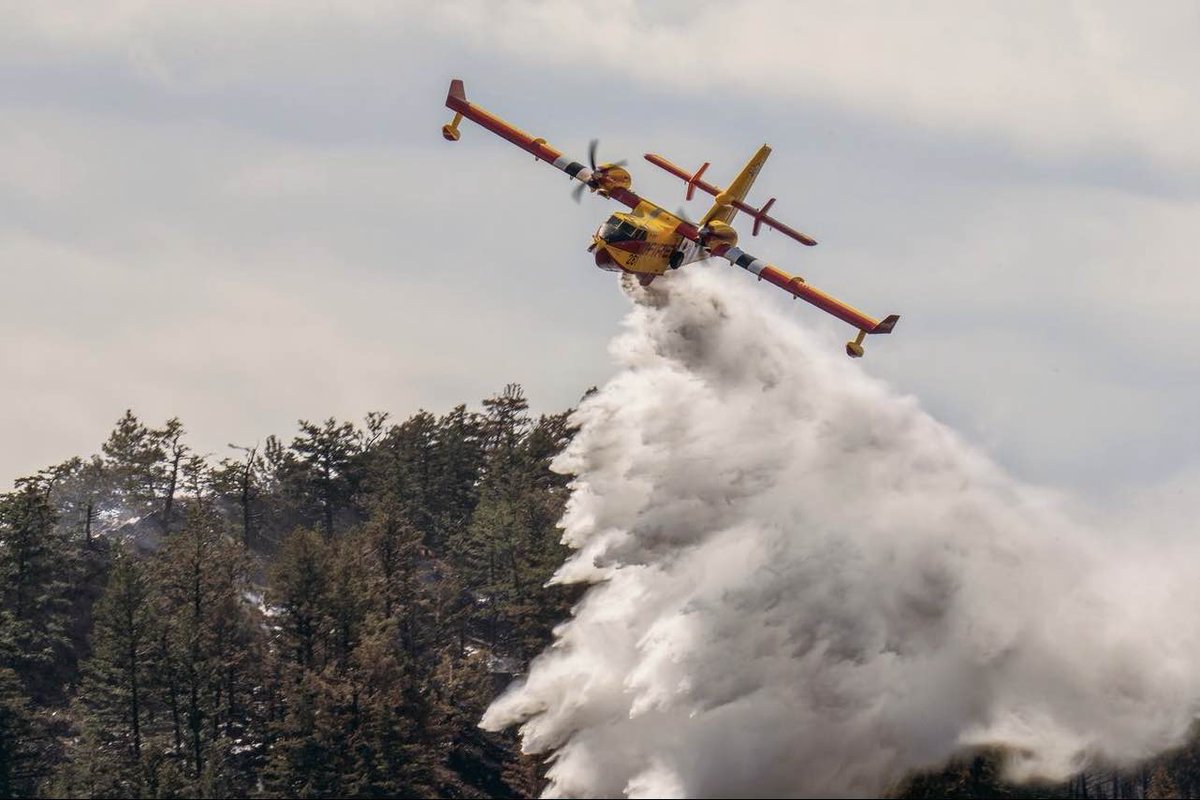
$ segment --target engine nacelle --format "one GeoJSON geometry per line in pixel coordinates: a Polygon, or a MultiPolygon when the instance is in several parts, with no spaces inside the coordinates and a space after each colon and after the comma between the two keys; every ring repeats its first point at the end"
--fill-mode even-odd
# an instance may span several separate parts
{"type": "Polygon", "coordinates": [[[596,171],[600,192],[607,192],[617,189],[630,189],[632,181],[630,174],[624,167],[611,164],[601,164],[596,171]]]}
{"type": "Polygon", "coordinates": [[[713,247],[723,243],[731,247],[736,246],[738,239],[737,231],[727,223],[719,220],[712,220],[704,226],[701,232],[703,242],[706,247],[713,247]]]}

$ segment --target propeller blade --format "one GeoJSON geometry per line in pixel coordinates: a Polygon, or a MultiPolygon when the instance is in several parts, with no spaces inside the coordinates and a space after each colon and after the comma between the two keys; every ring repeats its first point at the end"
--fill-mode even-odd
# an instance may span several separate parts
{"type": "Polygon", "coordinates": [[[571,196],[577,204],[581,202],[582,194],[587,185],[581,181],[572,192],[571,196]]]}
{"type": "Polygon", "coordinates": [[[598,139],[593,138],[589,143],[588,154],[590,166],[593,171],[597,170],[596,157],[598,143],[598,139]]]}

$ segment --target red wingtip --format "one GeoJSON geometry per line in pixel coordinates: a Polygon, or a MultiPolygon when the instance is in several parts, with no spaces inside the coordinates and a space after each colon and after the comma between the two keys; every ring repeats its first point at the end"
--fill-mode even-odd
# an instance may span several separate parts
{"type": "Polygon", "coordinates": [[[464,82],[460,79],[452,79],[446,101],[446,106],[455,109],[455,103],[466,103],[464,82]]]}
{"type": "Polygon", "coordinates": [[[895,315],[894,314],[886,317],[883,321],[879,322],[871,332],[873,334],[887,334],[891,333],[899,319],[899,315],[895,315]]]}

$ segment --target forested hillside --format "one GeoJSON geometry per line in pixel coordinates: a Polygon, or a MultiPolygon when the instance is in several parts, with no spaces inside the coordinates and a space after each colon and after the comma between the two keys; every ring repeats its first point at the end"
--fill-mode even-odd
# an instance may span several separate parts
{"type": "MultiPolygon", "coordinates": [[[[301,421],[295,437],[231,444],[227,454],[195,453],[179,419],[153,424],[126,412],[95,456],[76,458],[19,480],[0,500],[0,797],[331,797],[348,796],[529,797],[540,791],[545,763],[519,753],[514,735],[485,733],[476,724],[487,705],[550,640],[552,627],[567,616],[579,589],[544,586],[566,554],[556,526],[567,496],[567,480],[548,466],[572,435],[567,413],[532,417],[520,387],[511,385],[473,411],[462,405],[439,416],[422,411],[400,422],[374,412],[361,423],[301,421]]],[[[1062,786],[1013,787],[998,780],[1000,753],[971,754],[940,772],[915,776],[894,792],[903,797],[1169,797],[1200,790],[1200,751],[1193,747],[1132,769],[1092,768],[1062,786]]]]}
{"type": "Polygon", "coordinates": [[[363,423],[302,421],[295,438],[233,447],[225,458],[196,453],[177,418],[156,427],[127,412],[95,457],[77,458],[17,481],[0,505],[0,796],[529,796],[539,789],[541,763],[518,755],[513,736],[484,733],[475,726],[488,702],[549,640],[551,627],[567,615],[573,592],[543,585],[565,555],[555,526],[566,496],[566,479],[549,471],[548,463],[570,437],[566,413],[531,418],[521,388],[512,385],[474,411],[460,406],[440,416],[422,412],[398,423],[373,413],[363,423]]]}

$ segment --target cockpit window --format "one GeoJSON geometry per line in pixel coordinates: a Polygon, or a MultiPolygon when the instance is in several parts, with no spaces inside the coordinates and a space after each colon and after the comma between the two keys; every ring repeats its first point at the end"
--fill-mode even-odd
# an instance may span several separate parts
{"type": "Polygon", "coordinates": [[[600,238],[611,243],[645,239],[646,235],[645,231],[627,221],[620,219],[614,215],[602,226],[599,232],[600,238]]]}
{"type": "Polygon", "coordinates": [[[618,232],[622,221],[614,215],[601,226],[599,233],[600,238],[608,242],[616,241],[618,232]]]}

